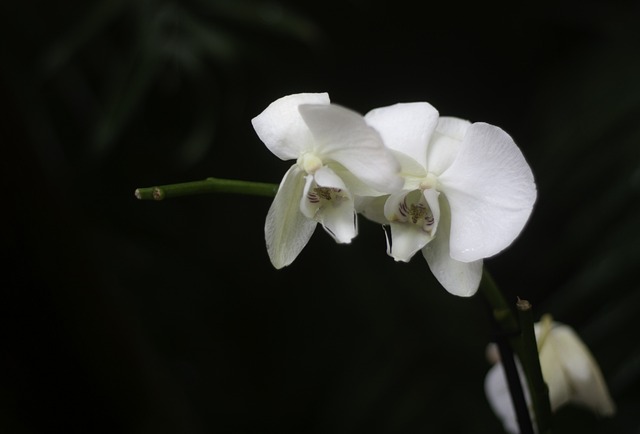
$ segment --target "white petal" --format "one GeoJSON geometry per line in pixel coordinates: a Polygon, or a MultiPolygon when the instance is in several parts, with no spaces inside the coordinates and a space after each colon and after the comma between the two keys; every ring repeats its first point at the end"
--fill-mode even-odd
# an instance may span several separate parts
{"type": "Polygon", "coordinates": [[[372,110],[365,115],[365,121],[379,132],[386,146],[396,151],[402,152],[412,158],[426,168],[427,149],[430,139],[438,121],[438,111],[432,106],[424,101],[414,103],[401,103],[372,110]]]}
{"type": "Polygon", "coordinates": [[[436,131],[440,134],[450,138],[451,139],[459,141],[462,141],[471,123],[469,120],[453,117],[445,116],[441,116],[438,120],[436,131]]]}
{"type": "Polygon", "coordinates": [[[390,150],[400,165],[401,169],[401,175],[404,179],[403,190],[414,190],[420,188],[421,184],[428,173],[426,168],[423,165],[407,155],[398,151],[390,150]]]}
{"type": "Polygon", "coordinates": [[[334,171],[327,167],[323,167],[316,171],[314,176],[316,181],[318,185],[324,187],[335,188],[343,190],[347,190],[347,187],[343,181],[334,171]]]}
{"type": "Polygon", "coordinates": [[[325,230],[337,243],[346,244],[350,243],[357,234],[357,224],[356,215],[352,199],[348,203],[344,203],[337,207],[330,207],[323,210],[319,221],[325,230]]]}
{"type": "Polygon", "coordinates": [[[310,149],[313,145],[313,137],[298,110],[300,104],[329,104],[329,97],[327,93],[301,93],[286,96],[274,101],[261,113],[252,120],[252,124],[257,134],[271,152],[283,160],[297,159],[302,153],[310,149]]]}
{"type": "Polygon", "coordinates": [[[548,339],[539,351],[540,364],[544,380],[548,387],[550,404],[553,412],[569,402],[573,393],[569,379],[566,373],[559,362],[558,352],[554,346],[549,344],[548,339]]]}
{"type": "MultiPolygon", "coordinates": [[[[541,352],[547,351],[547,347],[555,353],[556,366],[563,370],[572,394],[570,401],[588,408],[597,414],[603,416],[612,416],[615,412],[615,405],[610,395],[600,368],[589,350],[574,330],[568,326],[556,323],[547,341],[541,352]]],[[[547,382],[552,386],[552,379],[547,382]]]]}
{"type": "Polygon", "coordinates": [[[520,233],[530,216],[536,197],[536,189],[531,170],[523,155],[510,136],[498,127],[483,123],[474,123],[468,128],[457,157],[451,165],[439,178],[441,189],[445,194],[449,202],[452,215],[450,244],[452,257],[460,261],[469,262],[495,255],[511,244],[520,233]]]}
{"type": "Polygon", "coordinates": [[[391,236],[391,245],[388,254],[393,257],[396,261],[409,262],[411,258],[427,244],[431,241],[432,237],[418,226],[412,224],[398,223],[390,222],[391,236]]]}
{"type": "Polygon", "coordinates": [[[353,174],[343,166],[338,164],[329,164],[328,166],[342,179],[349,190],[354,196],[378,196],[387,195],[388,193],[381,192],[375,189],[353,174]]]}
{"type": "Polygon", "coordinates": [[[457,156],[466,131],[471,124],[470,122],[462,119],[450,117],[440,117],[435,131],[431,139],[428,150],[427,159],[427,167],[429,172],[437,176],[441,174],[448,168],[449,168],[457,156]]]}
{"type": "Polygon", "coordinates": [[[431,242],[424,247],[422,251],[432,273],[443,287],[450,293],[457,296],[466,297],[474,295],[478,289],[482,273],[483,260],[479,260],[470,262],[461,262],[454,259],[449,256],[447,250],[443,246],[442,237],[440,232],[440,236],[436,236],[431,242]]]}
{"type": "MultiPolygon", "coordinates": [[[[502,422],[505,430],[511,434],[519,434],[519,428],[513,404],[506,379],[503,365],[497,362],[488,372],[485,378],[484,386],[485,390],[485,394],[490,405],[494,412],[502,422]]],[[[523,385],[526,389],[526,382],[523,382],[523,385]]]]}
{"type": "Polygon", "coordinates": [[[300,211],[300,199],[304,186],[304,173],[294,164],[285,175],[267,214],[265,226],[265,236],[269,257],[274,267],[279,269],[292,263],[305,246],[313,233],[317,223],[305,217],[300,211]]]}
{"type": "Polygon", "coordinates": [[[449,216],[449,211],[446,205],[446,202],[442,202],[441,216],[437,233],[432,241],[423,248],[422,253],[429,266],[432,273],[443,287],[451,294],[464,297],[468,297],[475,294],[479,286],[482,273],[483,261],[479,260],[468,262],[463,262],[453,259],[450,254],[449,243],[449,231],[450,227],[449,216]]]}
{"type": "Polygon", "coordinates": [[[315,154],[320,156],[326,165],[331,160],[344,166],[356,176],[380,192],[389,192],[396,191],[402,187],[403,182],[399,175],[400,167],[398,163],[390,152],[384,145],[380,136],[376,130],[368,125],[360,114],[340,106],[332,104],[330,105],[303,105],[299,107],[299,111],[313,134],[316,142],[315,154]]]}

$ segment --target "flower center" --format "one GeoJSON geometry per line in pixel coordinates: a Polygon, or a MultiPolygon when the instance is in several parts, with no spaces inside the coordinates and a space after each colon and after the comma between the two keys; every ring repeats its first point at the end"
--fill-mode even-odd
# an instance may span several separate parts
{"type": "Polygon", "coordinates": [[[435,219],[432,211],[423,195],[421,190],[414,190],[403,197],[403,198],[398,205],[397,211],[394,215],[394,221],[405,223],[409,223],[421,227],[424,231],[429,233],[432,231],[435,221],[435,219]]]}
{"type": "Polygon", "coordinates": [[[305,153],[298,158],[297,163],[306,173],[310,174],[314,174],[317,170],[321,168],[323,164],[321,159],[315,155],[311,153],[305,153]]]}

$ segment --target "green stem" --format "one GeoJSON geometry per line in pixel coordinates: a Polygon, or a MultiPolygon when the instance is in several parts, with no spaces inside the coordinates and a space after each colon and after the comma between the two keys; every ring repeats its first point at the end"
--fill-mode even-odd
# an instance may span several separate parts
{"type": "Polygon", "coordinates": [[[536,418],[539,434],[547,434],[551,432],[551,411],[548,388],[542,375],[536,338],[535,334],[533,314],[531,304],[526,300],[519,299],[516,304],[518,320],[520,325],[521,333],[518,340],[515,344],[516,351],[520,358],[525,361],[522,364],[528,383],[531,398],[536,418]]]}
{"type": "Polygon", "coordinates": [[[141,200],[152,200],[159,201],[164,199],[190,195],[214,193],[230,193],[274,197],[279,185],[275,184],[215,178],[208,178],[204,180],[157,186],[141,188],[137,188],[134,193],[136,197],[141,200]]]}
{"type": "Polygon", "coordinates": [[[513,311],[503,294],[498,288],[495,282],[485,268],[479,289],[492,307],[494,317],[504,334],[510,337],[510,344],[522,367],[526,379],[538,429],[538,433],[547,434],[551,433],[551,413],[548,389],[542,375],[534,328],[533,314],[530,303],[525,300],[518,300],[516,306],[517,316],[513,311]]]}
{"type": "Polygon", "coordinates": [[[514,334],[519,332],[518,323],[513,313],[511,306],[507,301],[502,293],[497,286],[494,280],[486,268],[484,267],[479,290],[487,300],[493,309],[493,315],[505,334],[514,334]]]}

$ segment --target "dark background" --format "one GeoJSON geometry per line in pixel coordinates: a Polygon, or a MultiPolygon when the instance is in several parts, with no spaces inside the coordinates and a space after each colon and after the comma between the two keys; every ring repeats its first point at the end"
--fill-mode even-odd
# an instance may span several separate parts
{"type": "Polygon", "coordinates": [[[0,6],[0,82],[2,169],[0,341],[0,431],[6,433],[498,433],[502,428],[484,398],[485,348],[492,334],[481,296],[454,298],[437,285],[419,254],[408,264],[394,263],[385,253],[384,235],[378,226],[360,219],[360,236],[349,246],[338,246],[320,229],[293,265],[277,272],[269,263],[262,234],[269,198],[218,194],[145,202],[134,199],[134,188],[217,177],[277,183],[291,163],[274,158],[255,135],[249,121],[275,99],[291,93],[328,91],[333,101],[359,111],[400,102],[429,101],[444,114],[499,125],[513,136],[533,168],[540,194],[529,224],[511,247],[485,264],[507,295],[531,300],[537,316],[547,312],[578,330],[600,364],[619,411],[613,419],[600,419],[581,409],[565,406],[553,418],[558,433],[639,433],[640,335],[636,330],[640,308],[638,269],[640,258],[640,9],[637,4],[600,1],[496,3],[378,1],[275,2],[271,1],[71,0],[63,2],[7,1],[0,6]]]}

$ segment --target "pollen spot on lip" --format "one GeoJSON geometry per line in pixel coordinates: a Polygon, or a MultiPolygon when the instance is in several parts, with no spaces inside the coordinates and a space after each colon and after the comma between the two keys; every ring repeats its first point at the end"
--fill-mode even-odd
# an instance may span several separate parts
{"type": "Polygon", "coordinates": [[[331,202],[335,205],[337,205],[345,199],[346,197],[342,190],[338,188],[326,187],[316,187],[311,190],[307,193],[307,198],[311,203],[318,204],[325,204],[331,202]]]}

